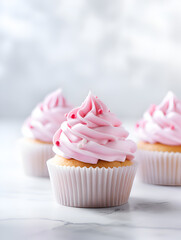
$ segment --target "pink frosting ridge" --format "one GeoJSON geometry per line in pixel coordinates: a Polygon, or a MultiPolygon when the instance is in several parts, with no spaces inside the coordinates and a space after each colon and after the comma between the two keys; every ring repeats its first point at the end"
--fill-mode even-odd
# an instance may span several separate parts
{"type": "Polygon", "coordinates": [[[151,106],[144,114],[143,119],[140,120],[136,125],[136,131],[138,136],[140,140],[150,143],[159,143],[167,145],[181,145],[181,101],[170,91],[159,105],[151,105],[151,106]]]}
{"type": "Polygon", "coordinates": [[[105,104],[101,102],[98,98],[89,93],[87,97],[83,103],[80,107],[75,108],[69,112],[67,116],[67,120],[62,124],[60,128],[55,134],[53,140],[54,145],[53,149],[56,154],[69,159],[73,158],[80,161],[93,164],[97,163],[99,159],[102,160],[111,162],[116,161],[124,162],[126,159],[131,160],[134,158],[134,154],[136,150],[136,145],[133,141],[125,139],[128,137],[128,132],[124,129],[120,120],[112,113],[108,109],[105,104]]]}
{"type": "Polygon", "coordinates": [[[73,107],[67,104],[65,99],[62,94],[62,90],[58,89],[47,96],[42,103],[38,104],[34,110],[33,110],[31,115],[25,122],[22,128],[23,135],[26,137],[35,139],[40,140],[46,142],[52,142],[53,135],[54,135],[56,131],[60,126],[61,123],[66,120],[65,114],[71,110],[72,108],[73,107]]]}

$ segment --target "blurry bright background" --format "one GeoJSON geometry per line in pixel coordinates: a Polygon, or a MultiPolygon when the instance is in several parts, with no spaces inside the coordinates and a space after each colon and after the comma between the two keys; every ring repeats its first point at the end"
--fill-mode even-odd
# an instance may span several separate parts
{"type": "Polygon", "coordinates": [[[90,89],[108,105],[111,110],[121,117],[128,118],[138,118],[151,103],[159,103],[168,90],[173,90],[181,99],[181,1],[177,0],[85,0],[30,0],[0,0],[0,118],[23,118],[27,116],[35,105],[44,98],[46,94],[59,87],[63,88],[64,94],[69,102],[78,105],[83,101],[90,89]]]}

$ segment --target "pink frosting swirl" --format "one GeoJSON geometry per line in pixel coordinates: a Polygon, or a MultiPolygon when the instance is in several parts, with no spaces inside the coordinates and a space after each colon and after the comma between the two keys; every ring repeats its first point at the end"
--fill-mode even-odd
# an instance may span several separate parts
{"type": "Polygon", "coordinates": [[[144,114],[143,119],[140,120],[136,125],[136,132],[140,140],[150,143],[159,143],[167,145],[181,145],[181,102],[172,92],[168,92],[168,93],[161,103],[162,104],[156,105],[151,105],[151,106],[144,114]]]}
{"type": "Polygon", "coordinates": [[[46,142],[52,142],[53,135],[54,135],[56,131],[60,126],[61,123],[66,120],[65,114],[70,111],[72,107],[66,103],[65,98],[63,97],[61,89],[58,89],[47,96],[43,102],[37,105],[35,109],[33,110],[31,115],[25,122],[22,128],[23,135],[26,137],[35,139],[40,140],[46,142]]]}
{"type": "Polygon", "coordinates": [[[128,132],[124,129],[120,120],[116,118],[116,116],[108,110],[108,108],[96,97],[89,93],[89,94],[81,106],[70,111],[67,116],[67,121],[64,122],[54,136],[53,141],[54,145],[53,149],[56,154],[64,157],[68,159],[72,158],[80,161],[93,164],[97,163],[99,159],[111,162],[116,161],[124,162],[125,159],[132,160],[134,157],[134,153],[136,150],[136,145],[132,140],[127,140],[128,132]]]}

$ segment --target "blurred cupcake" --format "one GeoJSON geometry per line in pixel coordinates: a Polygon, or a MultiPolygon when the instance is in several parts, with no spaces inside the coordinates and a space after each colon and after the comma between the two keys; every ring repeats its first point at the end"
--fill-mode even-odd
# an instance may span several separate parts
{"type": "Polygon", "coordinates": [[[53,144],[52,143],[52,139],[54,134],[59,127],[62,122],[66,119],[65,114],[70,111],[72,107],[66,103],[65,98],[63,97],[61,89],[59,89],[47,96],[44,101],[36,106],[31,115],[25,122],[22,128],[22,131],[24,138],[19,141],[20,149],[20,154],[23,164],[24,170],[26,174],[31,176],[46,177],[48,176],[48,172],[46,162],[48,159],[54,156],[52,149],[53,144]]]}
{"type": "Polygon", "coordinates": [[[56,155],[51,159],[47,163],[54,194],[58,203],[68,206],[81,207],[105,207],[121,205],[127,202],[129,197],[136,171],[136,164],[133,160],[136,149],[136,144],[130,140],[127,140],[128,132],[124,129],[120,120],[116,118],[98,98],[89,93],[88,96],[80,107],[74,109],[67,114],[67,119],[56,133],[53,141],[54,145],[53,149],[56,155]]]}
{"type": "Polygon", "coordinates": [[[161,103],[160,105],[152,105],[149,109],[144,115],[142,119],[136,124],[136,132],[139,139],[138,146],[139,151],[137,153],[140,163],[140,171],[142,179],[145,183],[164,185],[181,185],[181,102],[172,92],[168,92],[168,93],[161,103]]]}

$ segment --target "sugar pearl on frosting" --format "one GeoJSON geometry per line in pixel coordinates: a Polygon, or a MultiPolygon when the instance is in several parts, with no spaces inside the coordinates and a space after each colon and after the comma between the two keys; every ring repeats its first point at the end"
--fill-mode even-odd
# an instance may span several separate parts
{"type": "Polygon", "coordinates": [[[98,114],[102,114],[103,112],[102,108],[101,110],[100,108],[98,111],[98,114]]]}
{"type": "Polygon", "coordinates": [[[76,117],[75,114],[72,114],[71,117],[73,119],[77,118],[76,117]]]}
{"type": "Polygon", "coordinates": [[[173,125],[171,125],[170,128],[171,130],[175,130],[175,126],[173,125]]]}
{"type": "Polygon", "coordinates": [[[82,141],[78,143],[77,147],[78,145],[78,148],[83,148],[87,142],[87,140],[86,139],[82,139],[82,141]]]}
{"type": "Polygon", "coordinates": [[[58,141],[57,141],[54,143],[58,146],[60,146],[60,142],[58,141]]]}

